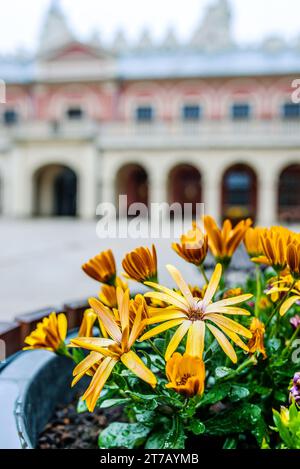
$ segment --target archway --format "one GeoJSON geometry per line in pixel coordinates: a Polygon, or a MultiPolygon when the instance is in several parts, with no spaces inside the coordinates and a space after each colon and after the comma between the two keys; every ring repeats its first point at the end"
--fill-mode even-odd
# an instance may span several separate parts
{"type": "Polygon", "coordinates": [[[191,165],[187,164],[182,164],[177,166],[172,169],[169,175],[168,188],[168,196],[170,204],[175,203],[180,203],[182,206],[186,203],[192,204],[192,211],[194,216],[196,213],[196,204],[201,203],[202,199],[202,187],[201,174],[198,169],[191,165]]]}
{"type": "Polygon", "coordinates": [[[287,222],[300,222],[300,165],[295,164],[289,166],[282,171],[279,178],[278,191],[278,217],[280,221],[287,222]]]}
{"type": "Polygon", "coordinates": [[[116,180],[116,203],[118,207],[118,199],[119,195],[127,195],[127,210],[130,205],[136,203],[140,203],[148,206],[149,188],[148,176],[146,171],[141,165],[135,164],[129,164],[122,167],[118,172],[116,180]]]}
{"type": "Polygon", "coordinates": [[[222,186],[222,215],[223,219],[227,218],[231,219],[235,223],[250,216],[255,222],[257,210],[257,178],[253,169],[244,164],[237,164],[227,169],[223,177],[222,186]]]}
{"type": "Polygon", "coordinates": [[[35,176],[35,214],[38,216],[65,216],[74,217],[77,213],[77,178],[76,173],[70,168],[62,165],[54,164],[52,165],[48,165],[38,170],[35,176]]]}

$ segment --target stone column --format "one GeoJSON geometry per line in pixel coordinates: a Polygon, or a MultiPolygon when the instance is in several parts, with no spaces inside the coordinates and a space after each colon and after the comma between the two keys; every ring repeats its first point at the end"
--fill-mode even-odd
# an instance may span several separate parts
{"type": "Polygon", "coordinates": [[[167,185],[167,175],[165,171],[161,169],[159,165],[152,169],[150,174],[148,174],[149,182],[149,203],[161,203],[168,202],[167,185]]]}
{"type": "Polygon", "coordinates": [[[222,185],[221,175],[216,167],[210,167],[205,170],[202,174],[202,200],[204,204],[204,210],[205,214],[214,217],[218,224],[221,220],[221,183],[222,185]]]}
{"type": "Polygon", "coordinates": [[[101,201],[97,201],[96,191],[97,189],[96,181],[97,171],[97,154],[95,149],[91,146],[83,150],[81,156],[83,163],[80,173],[78,176],[78,213],[80,217],[86,219],[95,218],[96,214],[96,205],[101,201]]]}
{"type": "Polygon", "coordinates": [[[276,176],[269,166],[267,170],[261,172],[260,180],[258,186],[257,216],[256,224],[263,226],[270,226],[277,223],[277,202],[278,196],[277,187],[278,183],[276,179],[276,176]]]}
{"type": "Polygon", "coordinates": [[[12,153],[11,160],[11,188],[10,193],[12,198],[11,203],[11,215],[17,217],[28,217],[32,215],[34,210],[34,182],[33,177],[34,177],[28,169],[26,163],[26,151],[22,151],[22,149],[15,147],[12,153]]]}

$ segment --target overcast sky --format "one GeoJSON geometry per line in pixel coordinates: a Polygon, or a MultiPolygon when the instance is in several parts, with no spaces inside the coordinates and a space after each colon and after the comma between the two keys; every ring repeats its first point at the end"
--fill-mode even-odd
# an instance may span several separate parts
{"type": "MultiPolygon", "coordinates": [[[[123,27],[132,39],[136,38],[141,29],[146,26],[150,27],[155,37],[160,38],[169,25],[175,26],[180,37],[187,38],[203,14],[206,5],[216,0],[60,0],[63,8],[73,29],[84,39],[89,37],[93,30],[98,30],[104,40],[109,40],[118,27],[123,27]]],[[[300,34],[300,0],[229,0],[233,10],[233,28],[235,39],[241,43],[256,42],[266,36],[276,33],[282,34],[285,38],[290,39],[300,34]]],[[[43,19],[51,0],[0,0],[0,52],[11,52],[18,48],[32,49],[36,46],[43,19]]]]}

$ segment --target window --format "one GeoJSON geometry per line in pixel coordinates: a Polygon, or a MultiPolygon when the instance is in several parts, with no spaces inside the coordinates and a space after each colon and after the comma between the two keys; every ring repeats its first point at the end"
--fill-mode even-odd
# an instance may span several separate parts
{"type": "Polygon", "coordinates": [[[81,108],[73,107],[75,108],[69,108],[67,111],[67,115],[68,119],[73,120],[78,120],[82,119],[83,115],[83,112],[81,108]]]}
{"type": "Polygon", "coordinates": [[[300,118],[300,104],[292,103],[286,103],[283,107],[283,116],[285,119],[289,119],[300,118]]]}
{"type": "Polygon", "coordinates": [[[250,217],[254,219],[256,214],[257,190],[257,180],[256,175],[252,169],[243,164],[238,164],[229,168],[224,174],[222,184],[222,219],[229,218],[235,223],[244,218],[250,217]]]}
{"type": "Polygon", "coordinates": [[[199,105],[185,105],[183,108],[183,120],[188,121],[196,121],[200,120],[201,116],[201,109],[199,105]]]}
{"type": "Polygon", "coordinates": [[[251,176],[247,172],[237,171],[236,172],[232,172],[228,174],[225,182],[228,192],[228,205],[247,205],[249,202],[249,197],[251,186],[251,176]]]}
{"type": "Polygon", "coordinates": [[[240,103],[238,104],[234,104],[232,107],[232,117],[234,120],[238,120],[249,119],[250,117],[250,108],[249,104],[244,103],[240,103]]]}
{"type": "Polygon", "coordinates": [[[16,124],[18,120],[18,116],[15,110],[11,109],[9,109],[5,111],[3,115],[3,118],[5,125],[12,125],[16,124]]]}
{"type": "Polygon", "coordinates": [[[150,106],[141,106],[136,109],[136,120],[139,122],[151,122],[153,119],[153,108],[150,106]]]}
{"type": "Polygon", "coordinates": [[[288,167],[283,170],[281,174],[279,179],[278,194],[278,200],[279,204],[278,208],[279,218],[282,221],[292,223],[299,223],[300,219],[300,165],[295,164],[288,167]]]}

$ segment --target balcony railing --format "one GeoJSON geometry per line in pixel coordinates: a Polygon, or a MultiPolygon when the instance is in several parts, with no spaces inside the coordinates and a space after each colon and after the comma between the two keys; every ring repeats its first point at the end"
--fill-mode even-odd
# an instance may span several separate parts
{"type": "Polygon", "coordinates": [[[75,122],[62,121],[58,122],[45,122],[37,121],[21,122],[10,127],[0,126],[0,139],[19,140],[80,139],[95,139],[100,147],[104,147],[141,146],[174,146],[183,145],[188,147],[197,146],[243,146],[247,145],[254,146],[300,146],[300,120],[290,121],[275,120],[269,121],[254,121],[238,122],[226,120],[218,121],[202,121],[195,123],[184,123],[179,121],[169,122],[156,122],[148,124],[140,124],[133,122],[100,123],[83,119],[75,122]]]}

